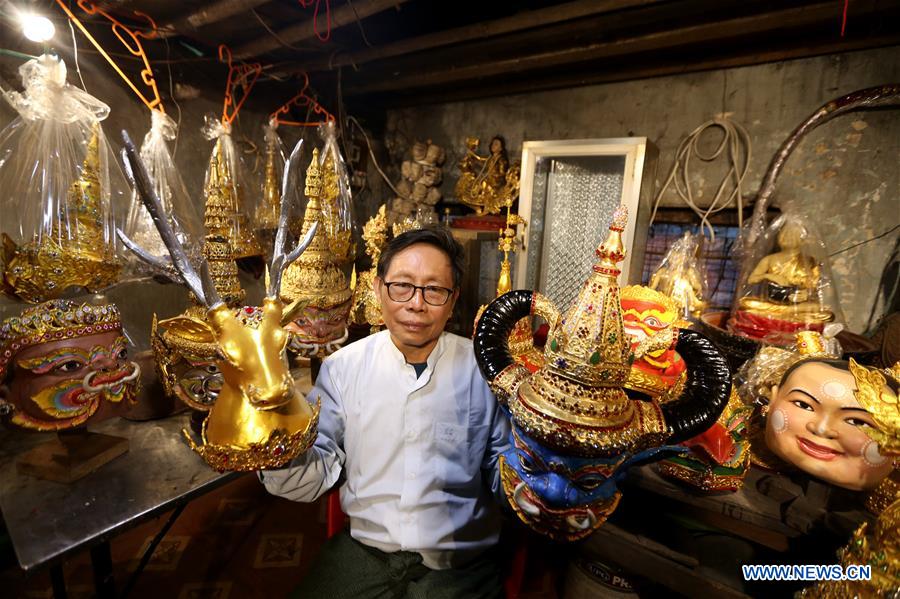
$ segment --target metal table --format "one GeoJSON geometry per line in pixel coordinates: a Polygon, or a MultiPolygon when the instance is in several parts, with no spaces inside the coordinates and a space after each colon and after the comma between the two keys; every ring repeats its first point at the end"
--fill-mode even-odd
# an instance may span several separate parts
{"type": "Polygon", "coordinates": [[[161,513],[174,509],[172,516],[148,548],[135,575],[124,589],[126,594],[159,542],[186,504],[193,498],[208,492],[237,477],[239,473],[218,473],[209,468],[187,445],[182,437],[181,430],[188,427],[190,415],[185,413],[154,421],[134,422],[118,418],[91,425],[91,431],[130,438],[129,450],[93,473],[68,485],[17,474],[16,457],[48,439],[51,435],[10,431],[0,434],[0,505],[20,566],[27,571],[50,565],[55,597],[65,597],[61,564],[66,557],[78,551],[90,548],[98,597],[115,597],[109,539],[161,513]]]}

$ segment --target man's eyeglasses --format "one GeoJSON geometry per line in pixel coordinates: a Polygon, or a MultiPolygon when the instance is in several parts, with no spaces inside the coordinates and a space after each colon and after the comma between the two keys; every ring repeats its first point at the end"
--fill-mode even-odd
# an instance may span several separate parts
{"type": "Polygon", "coordinates": [[[396,302],[406,302],[412,299],[417,290],[421,290],[423,299],[427,304],[435,306],[442,306],[446,304],[454,290],[438,286],[419,286],[404,282],[385,282],[384,284],[390,299],[396,302]]]}

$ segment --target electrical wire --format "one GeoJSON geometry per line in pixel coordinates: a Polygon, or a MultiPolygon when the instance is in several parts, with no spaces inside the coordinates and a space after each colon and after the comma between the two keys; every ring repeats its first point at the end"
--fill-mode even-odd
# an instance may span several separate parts
{"type": "Polygon", "coordinates": [[[362,38],[364,42],[367,46],[372,47],[372,45],[368,39],[365,32],[363,27],[362,22],[351,0],[347,0],[347,2],[354,14],[355,19],[360,32],[362,38]]]}
{"type": "Polygon", "coordinates": [[[182,118],[182,110],[175,97],[173,85],[173,78],[171,64],[168,60],[170,56],[170,46],[167,38],[163,38],[166,48],[167,68],[169,83],[169,87],[170,97],[175,105],[177,110],[178,115],[176,123],[176,129],[175,138],[173,144],[172,159],[174,160],[177,153],[181,130],[180,129],[182,118]]]}
{"type": "Polygon", "coordinates": [[[399,197],[405,199],[410,199],[406,196],[398,191],[381,168],[374,154],[370,140],[364,129],[354,116],[349,116],[347,119],[348,123],[357,127],[362,134],[366,142],[371,160],[376,169],[387,184],[394,192],[399,197]]]}
{"type": "Polygon", "coordinates": [[[297,46],[292,45],[284,40],[273,30],[269,26],[262,18],[255,9],[251,8],[252,13],[258,21],[271,36],[282,45],[287,48],[299,51],[302,51],[303,49],[297,46]]]}
{"type": "Polygon", "coordinates": [[[742,227],[743,198],[742,184],[749,168],[752,146],[748,133],[741,125],[723,116],[714,118],[697,127],[679,144],[674,162],[666,180],[656,197],[650,221],[653,223],[664,194],[672,183],[679,197],[701,220],[700,224],[701,232],[706,228],[710,241],[715,241],[715,232],[709,220],[710,216],[728,208],[733,204],[737,205],[738,224],[742,227]],[[717,192],[705,210],[698,206],[691,186],[690,163],[693,156],[704,162],[711,162],[723,154],[727,153],[730,167],[720,183],[717,192]],[[711,128],[721,128],[724,134],[717,148],[710,154],[704,155],[699,147],[699,141],[704,132],[711,128]],[[726,194],[730,182],[732,190],[726,194]]]}
{"type": "Polygon", "coordinates": [[[897,225],[878,235],[873,237],[851,245],[828,255],[832,257],[848,251],[855,248],[866,244],[886,236],[900,228],[900,224],[897,225]]]}
{"type": "Polygon", "coordinates": [[[88,94],[80,69],[79,60],[79,50],[77,44],[74,28],[70,20],[68,23],[72,39],[73,47],[74,59],[76,70],[82,85],[82,89],[88,94]]]}

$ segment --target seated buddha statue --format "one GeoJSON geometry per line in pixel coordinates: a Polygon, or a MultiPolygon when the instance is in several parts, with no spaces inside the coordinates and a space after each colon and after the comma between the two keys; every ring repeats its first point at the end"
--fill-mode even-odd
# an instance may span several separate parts
{"type": "Polygon", "coordinates": [[[807,230],[799,221],[787,220],[779,232],[777,238],[779,250],[762,258],[752,270],[747,280],[748,285],[756,286],[756,294],[746,296],[740,299],[730,325],[736,332],[757,340],[763,340],[778,345],[790,344],[796,332],[804,330],[821,331],[825,323],[834,319],[834,315],[822,301],[820,291],[822,280],[821,267],[816,258],[802,251],[802,247],[808,236],[807,230]]]}
{"type": "Polygon", "coordinates": [[[660,266],[651,276],[649,283],[649,287],[665,294],[672,298],[678,306],[681,314],[684,318],[699,318],[701,313],[705,311],[707,303],[704,299],[704,282],[698,264],[699,260],[698,256],[700,249],[699,236],[694,236],[689,232],[685,232],[684,236],[673,245],[664,258],[660,266]]]}

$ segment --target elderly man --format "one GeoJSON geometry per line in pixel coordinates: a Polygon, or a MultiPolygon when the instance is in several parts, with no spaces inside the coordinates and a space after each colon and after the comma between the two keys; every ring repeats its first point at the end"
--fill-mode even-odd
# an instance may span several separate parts
{"type": "Polygon", "coordinates": [[[462,268],[462,248],[444,228],[430,228],[406,232],[391,241],[381,255],[374,284],[388,329],[347,346],[325,360],[309,399],[322,399],[318,438],[313,447],[285,469],[260,473],[268,492],[297,501],[313,501],[339,484],[342,509],[350,517],[350,530],[330,539],[298,591],[298,596],[337,599],[341,597],[500,597],[500,578],[494,554],[500,527],[498,501],[502,501],[497,457],[508,448],[509,424],[476,366],[471,341],[443,331],[458,297],[462,268]]]}

